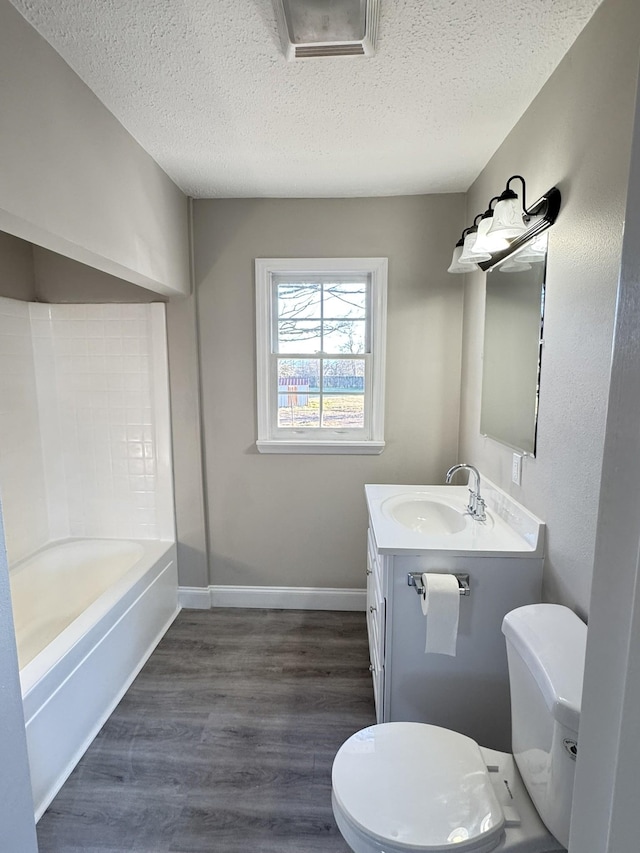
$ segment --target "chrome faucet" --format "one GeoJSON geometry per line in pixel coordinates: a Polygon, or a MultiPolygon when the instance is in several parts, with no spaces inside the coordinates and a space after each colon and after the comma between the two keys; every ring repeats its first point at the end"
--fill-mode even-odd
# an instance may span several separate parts
{"type": "Polygon", "coordinates": [[[463,463],[457,464],[450,468],[446,475],[445,480],[446,484],[450,484],[453,477],[459,470],[468,470],[474,478],[474,485],[469,490],[470,495],[467,509],[471,517],[479,521],[486,521],[485,502],[480,493],[480,476],[478,470],[472,465],[463,463]]]}

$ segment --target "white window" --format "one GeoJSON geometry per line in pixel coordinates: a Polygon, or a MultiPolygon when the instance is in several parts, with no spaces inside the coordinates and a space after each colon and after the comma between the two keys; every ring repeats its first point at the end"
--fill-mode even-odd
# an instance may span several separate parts
{"type": "Polygon", "coordinates": [[[379,454],[383,449],[387,258],[339,258],[335,259],[256,259],[258,451],[274,453],[330,453],[379,454]]]}

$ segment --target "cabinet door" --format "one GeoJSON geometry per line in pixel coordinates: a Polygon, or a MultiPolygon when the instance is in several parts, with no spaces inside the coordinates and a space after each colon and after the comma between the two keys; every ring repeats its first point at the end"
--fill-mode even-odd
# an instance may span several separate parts
{"type": "Polygon", "coordinates": [[[367,554],[367,581],[366,588],[367,592],[366,601],[366,617],[369,647],[371,663],[373,663],[372,659],[374,643],[374,636],[373,613],[372,609],[375,605],[374,571],[375,559],[369,546],[367,554]]]}
{"type": "Polygon", "coordinates": [[[372,577],[372,583],[373,591],[371,608],[369,612],[372,624],[372,645],[371,650],[373,683],[377,722],[382,722],[384,718],[383,698],[384,694],[385,660],[385,628],[386,602],[382,595],[377,574],[374,569],[372,577]]]}
{"type": "Polygon", "coordinates": [[[367,625],[370,655],[370,667],[372,674],[377,723],[382,722],[383,717],[384,674],[385,662],[384,647],[385,639],[385,600],[381,591],[382,587],[381,582],[382,567],[378,556],[372,546],[373,542],[370,534],[367,561],[367,625]]]}

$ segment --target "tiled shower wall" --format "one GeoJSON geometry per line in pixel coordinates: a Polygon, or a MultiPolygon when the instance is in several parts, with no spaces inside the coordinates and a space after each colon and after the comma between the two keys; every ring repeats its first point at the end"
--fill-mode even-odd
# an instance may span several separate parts
{"type": "MultiPolygon", "coordinates": [[[[43,541],[68,537],[162,539],[173,538],[172,491],[170,461],[168,386],[164,305],[66,305],[26,304],[1,300],[27,309],[31,320],[32,370],[31,387],[35,387],[38,415],[34,423],[33,405],[20,416],[29,427],[40,477],[32,476],[45,498],[46,536],[25,535],[14,543],[13,506],[23,502],[24,481],[5,476],[0,454],[0,486],[5,506],[8,548],[11,562],[43,545],[43,541]]],[[[0,418],[0,444],[11,443],[0,418]]],[[[0,377],[4,372],[3,356],[0,352],[0,377]]],[[[28,491],[35,489],[30,471],[28,491]]],[[[24,374],[30,371],[25,355],[24,374]]]]}

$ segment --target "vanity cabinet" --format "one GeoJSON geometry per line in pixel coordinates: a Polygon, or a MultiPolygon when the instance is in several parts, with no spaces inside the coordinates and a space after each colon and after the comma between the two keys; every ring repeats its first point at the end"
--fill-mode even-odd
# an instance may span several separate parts
{"type": "Polygon", "coordinates": [[[374,519],[370,516],[367,553],[367,626],[377,722],[402,721],[426,722],[455,730],[471,737],[484,746],[510,752],[510,695],[505,642],[501,630],[503,616],[513,608],[541,601],[542,553],[498,554],[457,553],[451,549],[398,550],[392,554],[377,541],[374,519]],[[422,612],[420,596],[415,587],[408,584],[408,575],[413,572],[442,572],[469,575],[470,595],[460,597],[459,625],[456,655],[425,654],[426,618],[422,612]]]}

